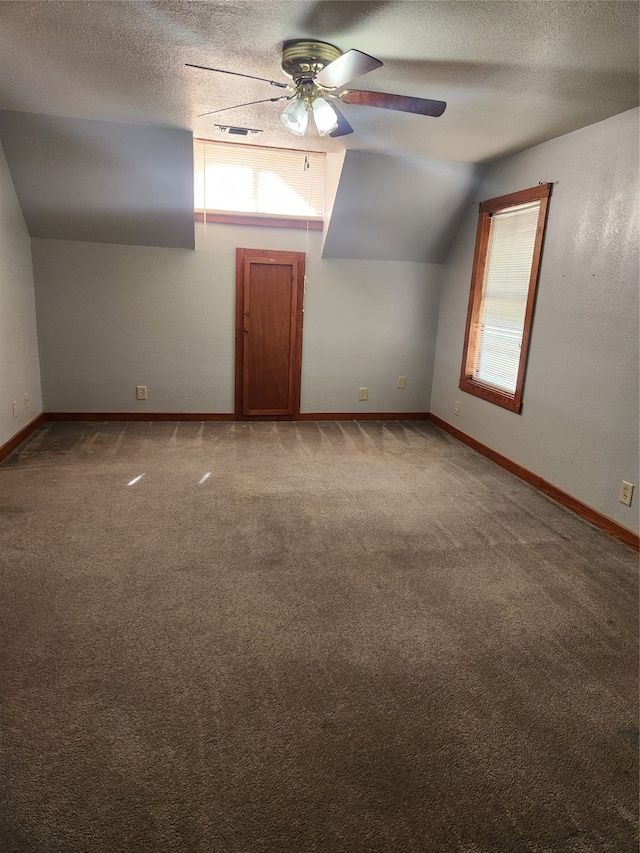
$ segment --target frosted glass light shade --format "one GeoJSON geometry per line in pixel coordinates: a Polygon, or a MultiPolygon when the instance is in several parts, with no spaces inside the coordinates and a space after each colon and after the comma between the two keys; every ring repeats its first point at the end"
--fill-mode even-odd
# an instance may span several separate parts
{"type": "Polygon", "coordinates": [[[306,103],[301,98],[295,97],[287,106],[281,115],[281,120],[286,128],[295,135],[299,136],[303,136],[306,131],[308,123],[308,115],[306,103]]]}
{"type": "Polygon", "coordinates": [[[326,136],[338,127],[337,114],[330,104],[322,97],[318,97],[313,102],[312,106],[315,123],[320,136],[326,136]]]}

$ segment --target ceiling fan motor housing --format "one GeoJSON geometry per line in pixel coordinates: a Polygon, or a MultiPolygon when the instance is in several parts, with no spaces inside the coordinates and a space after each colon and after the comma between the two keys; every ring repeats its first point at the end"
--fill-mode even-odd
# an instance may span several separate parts
{"type": "Polygon", "coordinates": [[[292,78],[297,85],[304,82],[310,81],[325,67],[343,54],[338,48],[331,44],[317,41],[294,41],[285,44],[283,48],[282,68],[286,75],[292,78]]]}

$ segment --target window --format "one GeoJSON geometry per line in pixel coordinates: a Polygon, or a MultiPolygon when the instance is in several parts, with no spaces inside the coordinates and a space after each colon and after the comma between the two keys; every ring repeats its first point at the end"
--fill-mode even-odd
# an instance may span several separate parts
{"type": "Polygon", "coordinates": [[[194,195],[197,220],[292,227],[322,228],[324,201],[324,153],[260,147],[246,144],[222,143],[199,139],[194,139],[194,195]]]}
{"type": "Polygon", "coordinates": [[[532,188],[483,202],[480,207],[460,383],[460,389],[515,412],[520,412],[525,371],[546,218],[547,204],[552,184],[544,184],[532,188]]]}

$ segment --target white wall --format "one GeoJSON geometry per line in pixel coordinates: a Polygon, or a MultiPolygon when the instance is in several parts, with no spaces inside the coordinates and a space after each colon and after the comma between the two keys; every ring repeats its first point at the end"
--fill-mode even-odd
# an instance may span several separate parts
{"type": "Polygon", "coordinates": [[[0,445],[4,444],[42,411],[42,404],[37,339],[33,276],[32,272],[30,240],[10,176],[3,150],[0,145],[0,445]],[[17,417],[13,419],[12,404],[14,400],[18,403],[17,417]],[[24,408],[24,394],[29,394],[29,409],[24,408]]]}
{"type": "Polygon", "coordinates": [[[477,206],[470,209],[445,267],[440,311],[431,412],[628,528],[637,531],[640,496],[638,449],[639,384],[638,369],[638,117],[636,109],[542,144],[492,165],[477,197],[482,200],[530,187],[541,181],[553,182],[521,416],[459,391],[458,387],[477,220],[477,206]],[[618,501],[622,479],[637,484],[632,509],[618,501]],[[460,417],[453,416],[455,400],[461,401],[460,417]]]}
{"type": "Polygon", "coordinates": [[[305,306],[301,411],[306,412],[428,412],[435,351],[438,310],[442,265],[391,261],[322,260],[313,258],[309,262],[305,306]],[[357,389],[361,386],[368,387],[368,401],[357,402],[357,389]],[[398,376],[406,376],[406,387],[402,390],[397,388],[398,376]]]}
{"type": "Polygon", "coordinates": [[[321,232],[209,224],[197,226],[197,251],[38,239],[32,240],[45,407],[46,411],[94,412],[234,412],[234,381],[235,247],[278,249],[308,253],[303,341],[302,412],[425,412],[428,407],[434,358],[441,266],[403,262],[327,261],[320,259],[321,232]],[[135,401],[135,384],[148,385],[148,401],[135,401]],[[370,389],[367,402],[357,402],[357,388],[364,383],[370,389]],[[396,389],[397,375],[408,377],[405,390],[396,389]]]}
{"type": "Polygon", "coordinates": [[[235,274],[230,257],[221,257],[215,267],[205,254],[189,250],[38,239],[32,240],[44,404],[45,411],[70,412],[180,412],[233,411],[233,337],[234,293],[229,284],[235,274]],[[147,384],[149,399],[145,402],[135,401],[135,384],[147,384]]]}

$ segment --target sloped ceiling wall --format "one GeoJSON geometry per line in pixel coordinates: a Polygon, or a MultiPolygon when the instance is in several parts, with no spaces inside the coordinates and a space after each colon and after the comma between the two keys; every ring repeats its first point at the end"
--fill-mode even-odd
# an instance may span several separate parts
{"type": "MultiPolygon", "coordinates": [[[[129,245],[194,248],[193,157],[192,133],[186,130],[87,120],[5,111],[0,113],[0,136],[29,233],[32,237],[129,245]]],[[[487,166],[348,150],[330,188],[333,199],[331,215],[325,227],[323,257],[443,263],[487,166]]]]}
{"type": "Polygon", "coordinates": [[[347,151],[324,240],[323,257],[443,263],[487,167],[474,164],[395,156],[357,151],[347,151]]]}
{"type": "Polygon", "coordinates": [[[5,111],[0,114],[0,136],[16,191],[30,235],[34,237],[131,245],[194,248],[193,159],[192,133],[185,130],[117,123],[64,118],[18,112],[5,111]]]}

